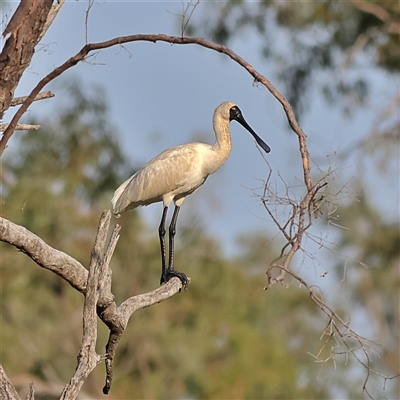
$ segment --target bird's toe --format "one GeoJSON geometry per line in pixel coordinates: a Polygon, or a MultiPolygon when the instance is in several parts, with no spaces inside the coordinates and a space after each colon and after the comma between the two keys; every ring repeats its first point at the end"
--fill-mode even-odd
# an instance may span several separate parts
{"type": "Polygon", "coordinates": [[[161,284],[167,283],[168,281],[174,277],[176,277],[180,279],[182,283],[184,290],[186,291],[189,283],[189,279],[187,277],[184,273],[173,270],[171,271],[166,271],[166,273],[162,275],[160,283],[161,284]]]}

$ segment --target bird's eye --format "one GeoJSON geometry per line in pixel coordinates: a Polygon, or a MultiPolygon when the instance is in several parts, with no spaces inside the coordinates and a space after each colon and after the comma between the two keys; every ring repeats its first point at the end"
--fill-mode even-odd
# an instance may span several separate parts
{"type": "Polygon", "coordinates": [[[236,106],[232,106],[230,109],[230,121],[235,120],[239,120],[237,119],[241,117],[241,114],[240,109],[236,106]]]}

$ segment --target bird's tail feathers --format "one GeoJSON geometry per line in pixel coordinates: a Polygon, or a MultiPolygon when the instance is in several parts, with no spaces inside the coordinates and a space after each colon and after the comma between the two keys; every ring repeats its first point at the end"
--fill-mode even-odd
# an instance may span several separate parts
{"type": "Polygon", "coordinates": [[[120,213],[125,209],[124,205],[122,204],[121,197],[125,190],[128,185],[132,179],[132,177],[130,177],[130,178],[121,184],[114,193],[113,197],[111,201],[113,208],[113,212],[116,216],[118,218],[120,217],[120,213]]]}

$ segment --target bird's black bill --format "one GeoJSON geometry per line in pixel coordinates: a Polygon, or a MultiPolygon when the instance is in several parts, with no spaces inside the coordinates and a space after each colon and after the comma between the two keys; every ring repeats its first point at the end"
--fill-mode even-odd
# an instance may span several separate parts
{"type": "Polygon", "coordinates": [[[267,153],[271,151],[270,147],[261,139],[249,125],[244,118],[240,110],[237,106],[235,106],[230,109],[230,120],[235,120],[238,122],[251,133],[254,138],[259,146],[267,153]]]}

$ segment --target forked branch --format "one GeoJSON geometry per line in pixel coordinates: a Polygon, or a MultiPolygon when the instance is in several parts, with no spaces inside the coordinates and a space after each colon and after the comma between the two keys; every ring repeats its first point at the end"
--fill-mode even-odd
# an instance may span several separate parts
{"type": "MultiPolygon", "coordinates": [[[[104,251],[111,214],[110,212],[102,212],[94,246],[91,255],[88,277],[86,288],[83,315],[83,335],[82,342],[78,357],[78,365],[74,375],[69,383],[64,389],[61,396],[62,400],[72,399],[76,398],[88,376],[101,361],[101,357],[97,354],[95,349],[97,338],[97,319],[96,310],[100,292],[99,288],[103,286],[106,279],[106,260],[104,256],[104,251]]],[[[115,244],[111,246],[115,249],[115,244]]]]}
{"type": "MultiPolygon", "coordinates": [[[[110,330],[110,336],[106,349],[106,379],[105,391],[109,392],[111,384],[113,371],[113,362],[117,346],[133,313],[143,308],[159,303],[180,292],[182,288],[182,283],[177,277],[150,292],[130,297],[118,307],[114,300],[114,296],[111,291],[111,274],[110,262],[119,237],[120,225],[115,225],[106,251],[104,255],[105,244],[111,219],[111,211],[107,210],[102,213],[90,263],[89,272],[76,260],[70,256],[50,246],[32,232],[3,218],[0,218],[0,240],[17,248],[27,255],[40,266],[57,274],[85,296],[84,319],[84,329],[82,343],[78,358],[78,367],[74,376],[63,392],[63,399],[75,398],[74,395],[79,392],[83,382],[100,360],[100,356],[96,354],[94,345],[97,338],[97,326],[96,313],[110,330]]],[[[8,382],[4,379],[4,386],[8,382]]]]}

